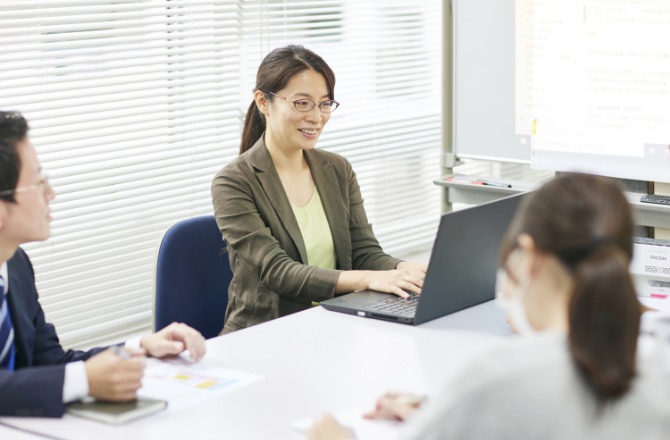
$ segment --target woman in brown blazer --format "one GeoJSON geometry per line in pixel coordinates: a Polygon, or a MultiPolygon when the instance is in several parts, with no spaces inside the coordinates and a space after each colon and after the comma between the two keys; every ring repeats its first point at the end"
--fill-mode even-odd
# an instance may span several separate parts
{"type": "Polygon", "coordinates": [[[233,277],[229,289],[229,301],[222,333],[227,333],[309,308],[313,303],[330,298],[337,294],[367,288],[408,297],[406,291],[420,293],[426,269],[426,265],[402,261],[384,253],[373,233],[363,206],[363,201],[354,171],[346,159],[336,154],[316,149],[316,143],[331,114],[339,105],[334,99],[335,75],[321,57],[301,46],[289,46],[271,51],[259,66],[253,101],[248,110],[243,131],[239,157],[223,168],[213,180],[212,193],[216,219],[228,248],[233,277]]]}

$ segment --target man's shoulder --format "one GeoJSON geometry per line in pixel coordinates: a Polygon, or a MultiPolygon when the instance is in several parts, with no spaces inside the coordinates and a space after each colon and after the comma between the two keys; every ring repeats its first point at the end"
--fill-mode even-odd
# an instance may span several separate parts
{"type": "Polygon", "coordinates": [[[10,271],[15,270],[28,269],[32,274],[32,265],[30,259],[25,251],[20,247],[18,247],[13,256],[8,260],[7,264],[10,271]]]}

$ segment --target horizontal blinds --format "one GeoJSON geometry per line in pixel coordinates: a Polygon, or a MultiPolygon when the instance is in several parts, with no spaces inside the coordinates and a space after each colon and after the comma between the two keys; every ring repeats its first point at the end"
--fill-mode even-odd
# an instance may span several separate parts
{"type": "Polygon", "coordinates": [[[2,69],[1,107],[21,110],[32,123],[31,138],[58,194],[53,205],[52,239],[28,247],[36,269],[41,298],[48,318],[55,323],[65,345],[84,346],[150,329],[155,253],[163,232],[178,219],[211,212],[209,185],[216,171],[236,154],[232,146],[239,142],[240,114],[238,94],[239,82],[238,5],[232,2],[190,1],[63,1],[56,3],[23,1],[0,3],[0,41],[12,43],[0,46],[2,61],[12,69],[2,69]]]}
{"type": "MultiPolygon", "coordinates": [[[[319,142],[321,148],[342,154],[351,161],[358,177],[365,200],[368,216],[384,249],[392,254],[403,255],[428,250],[433,242],[440,211],[440,191],[431,181],[439,172],[440,134],[441,2],[403,0],[377,1],[321,1],[317,2],[307,1],[266,1],[267,8],[258,8],[250,5],[242,8],[243,39],[250,53],[264,54],[276,47],[292,43],[302,44],[320,54],[334,70],[337,80],[335,95],[341,106],[332,116],[319,142]]],[[[245,58],[243,67],[246,91],[252,88],[258,62],[256,58],[245,58]]]]}
{"type": "Polygon", "coordinates": [[[237,155],[242,119],[249,103],[258,63],[269,50],[288,43],[302,44],[323,55],[337,74],[336,98],[342,102],[322,137],[319,147],[343,154],[354,164],[376,233],[387,251],[401,255],[430,247],[439,213],[439,192],[430,182],[439,169],[440,121],[439,89],[440,45],[439,2],[350,0],[292,1],[103,0],[46,2],[26,0],[0,2],[0,104],[1,108],[21,110],[31,123],[31,137],[58,195],[53,203],[52,239],[26,246],[35,266],[42,303],[49,320],[55,323],[65,346],[82,347],[121,339],[150,329],[156,251],[164,231],[179,219],[212,212],[209,185],[214,174],[237,155]]]}

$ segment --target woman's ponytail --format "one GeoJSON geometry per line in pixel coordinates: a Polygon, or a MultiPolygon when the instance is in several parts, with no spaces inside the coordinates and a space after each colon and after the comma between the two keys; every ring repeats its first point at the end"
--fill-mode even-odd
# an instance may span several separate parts
{"type": "Polygon", "coordinates": [[[557,257],[565,266],[573,283],[568,312],[569,330],[568,339],[570,355],[579,374],[600,405],[616,400],[627,393],[636,374],[636,352],[641,309],[629,271],[629,265],[633,255],[633,239],[634,223],[630,205],[618,184],[604,177],[577,173],[563,173],[541,187],[522,202],[517,217],[506,237],[501,258],[503,265],[520,234],[529,234],[540,251],[557,257]]]}
{"type": "Polygon", "coordinates": [[[258,109],[255,101],[252,101],[249,107],[245,118],[241,141],[239,154],[242,154],[253,146],[255,143],[262,135],[265,130],[265,118],[258,109]]]}
{"type": "Polygon", "coordinates": [[[640,320],[641,309],[629,271],[629,258],[613,241],[601,242],[574,265],[566,262],[573,270],[574,289],[569,308],[569,346],[571,355],[579,372],[588,386],[594,393],[599,403],[604,404],[624,395],[629,389],[636,372],[636,351],[640,320]]]}

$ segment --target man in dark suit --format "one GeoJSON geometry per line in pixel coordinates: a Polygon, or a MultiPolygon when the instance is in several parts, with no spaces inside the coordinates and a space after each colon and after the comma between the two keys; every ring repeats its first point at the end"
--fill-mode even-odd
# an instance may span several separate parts
{"type": "Polygon", "coordinates": [[[55,193],[41,172],[36,152],[27,135],[28,126],[26,121],[18,112],[0,112],[0,416],[32,416],[59,417],[64,413],[67,403],[88,396],[111,401],[133,400],[141,386],[144,364],[144,354],[159,357],[175,355],[187,350],[195,361],[205,354],[204,338],[197,331],[183,324],[173,324],[156,333],[127,342],[123,350],[98,348],[87,351],[63,350],[53,325],[47,323],[38,299],[32,266],[26,254],[19,246],[27,242],[48,239],[50,232],[50,215],[49,202],[55,197],[55,193]]]}

